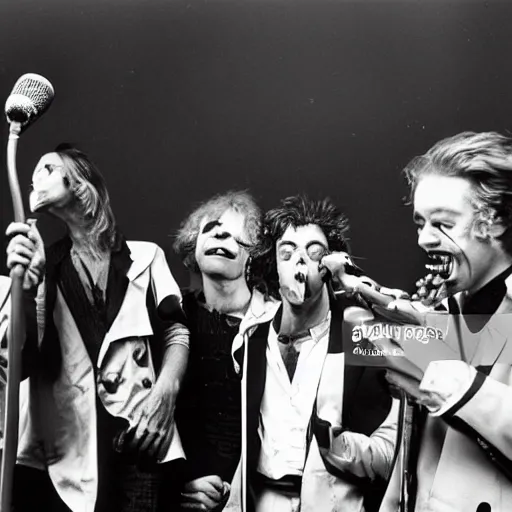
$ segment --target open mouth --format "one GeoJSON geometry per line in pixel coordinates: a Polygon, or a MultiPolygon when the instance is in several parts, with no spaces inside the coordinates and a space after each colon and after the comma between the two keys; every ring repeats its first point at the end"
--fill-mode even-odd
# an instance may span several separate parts
{"type": "Polygon", "coordinates": [[[218,256],[233,260],[236,258],[236,255],[232,252],[226,249],[221,247],[216,247],[218,248],[212,248],[205,251],[205,255],[208,256],[218,256]]]}
{"type": "Polygon", "coordinates": [[[450,253],[433,252],[429,252],[428,256],[431,263],[425,265],[426,269],[433,274],[437,274],[443,279],[448,279],[452,273],[453,267],[453,257],[450,253]]]}

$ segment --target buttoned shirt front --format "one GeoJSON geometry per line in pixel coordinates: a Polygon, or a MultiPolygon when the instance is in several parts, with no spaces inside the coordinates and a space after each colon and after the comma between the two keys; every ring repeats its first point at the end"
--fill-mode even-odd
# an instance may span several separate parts
{"type": "Polygon", "coordinates": [[[324,322],[310,329],[310,337],[300,344],[300,350],[295,373],[291,382],[281,353],[277,334],[272,324],[270,325],[266,353],[267,375],[261,407],[259,434],[261,441],[261,448],[258,471],[269,478],[278,479],[285,475],[301,475],[305,464],[307,431],[313,410],[323,365],[327,353],[329,334],[330,314],[324,322]]]}

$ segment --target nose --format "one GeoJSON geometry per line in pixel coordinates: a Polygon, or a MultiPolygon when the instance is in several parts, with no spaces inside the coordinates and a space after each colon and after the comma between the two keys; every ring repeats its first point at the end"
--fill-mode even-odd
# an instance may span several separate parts
{"type": "Polygon", "coordinates": [[[434,248],[439,245],[440,241],[438,236],[434,228],[428,225],[426,225],[419,229],[418,238],[418,244],[421,248],[426,249],[430,249],[434,248]]]}
{"type": "Polygon", "coordinates": [[[222,230],[220,230],[216,232],[214,236],[215,238],[220,240],[224,240],[231,237],[231,235],[229,232],[222,230]]]}
{"type": "Polygon", "coordinates": [[[307,255],[306,251],[302,249],[298,249],[296,253],[296,265],[307,265],[307,255]]]}

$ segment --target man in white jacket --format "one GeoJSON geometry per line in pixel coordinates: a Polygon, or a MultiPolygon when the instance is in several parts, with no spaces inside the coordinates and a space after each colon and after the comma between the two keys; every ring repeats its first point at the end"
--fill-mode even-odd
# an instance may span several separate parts
{"type": "Polygon", "coordinates": [[[20,512],[34,509],[81,512],[157,510],[165,464],[182,456],[181,444],[174,423],[174,406],[188,357],[188,330],[184,325],[180,291],[169,269],[162,249],[150,242],[127,241],[117,228],[103,176],[87,155],[68,145],[60,145],[56,150],[42,156],[32,175],[31,211],[45,211],[66,223],[68,235],[46,248],[34,223],[12,223],[8,228],[7,267],[22,265],[26,270],[24,276],[26,327],[27,336],[23,349],[23,371],[29,382],[28,406],[21,416],[17,462],[14,474],[13,508],[20,512]]]}
{"type": "Polygon", "coordinates": [[[395,458],[397,435],[398,401],[391,398],[384,383],[383,372],[375,368],[346,365],[342,340],[342,324],[347,308],[354,305],[354,300],[343,292],[336,298],[331,292],[330,279],[336,280],[347,254],[347,222],[344,216],[329,200],[312,201],[305,197],[289,197],[265,215],[262,254],[253,264],[254,274],[261,274],[268,295],[282,299],[281,309],[262,313],[243,322],[235,346],[245,345],[244,373],[246,407],[244,461],[242,502],[248,511],[267,512],[316,512],[378,510],[379,495],[385,487],[395,458]],[[251,342],[244,340],[252,332],[251,342]]]}
{"type": "MultiPolygon", "coordinates": [[[[510,333],[512,306],[509,277],[512,272],[512,139],[493,132],[485,133],[465,132],[437,143],[425,154],[413,160],[406,170],[418,233],[418,244],[430,256],[429,275],[423,284],[443,284],[444,306],[452,316],[449,333],[459,347],[460,360],[434,361],[427,367],[421,383],[390,372],[387,379],[409,392],[423,407],[416,422],[417,434],[413,440],[411,452],[419,454],[411,460],[412,485],[410,489],[410,510],[417,512],[507,512],[512,510],[512,378],[510,333]]],[[[407,305],[398,301],[398,307],[407,305]]],[[[424,288],[421,296],[429,292],[424,288]]]]}

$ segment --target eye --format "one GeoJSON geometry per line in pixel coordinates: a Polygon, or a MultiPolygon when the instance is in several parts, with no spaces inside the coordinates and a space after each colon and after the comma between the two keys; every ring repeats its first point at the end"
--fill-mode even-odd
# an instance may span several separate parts
{"type": "Polygon", "coordinates": [[[325,247],[319,244],[312,244],[307,248],[307,252],[310,259],[314,261],[320,261],[327,251],[325,247]]]}
{"type": "Polygon", "coordinates": [[[207,223],[205,225],[202,231],[203,234],[205,234],[209,232],[215,228],[216,226],[220,226],[221,224],[218,220],[214,220],[207,223]]]}
{"type": "Polygon", "coordinates": [[[279,248],[278,255],[279,259],[283,261],[288,261],[292,257],[293,253],[294,252],[292,248],[288,246],[283,247],[279,248]]]}
{"type": "Polygon", "coordinates": [[[253,245],[249,243],[245,242],[240,239],[236,237],[233,237],[238,244],[239,245],[243,248],[247,250],[253,247],[253,245]]]}
{"type": "Polygon", "coordinates": [[[443,231],[451,229],[453,226],[452,224],[440,221],[433,221],[432,224],[433,227],[438,230],[443,231]]]}

